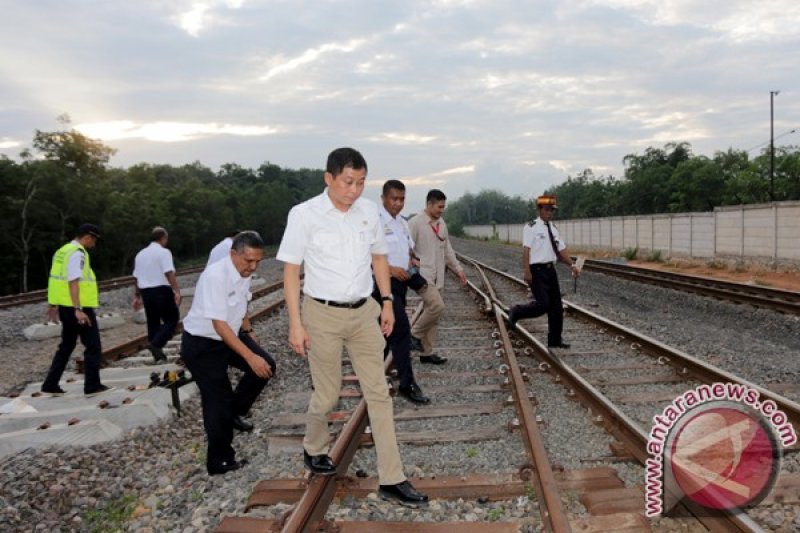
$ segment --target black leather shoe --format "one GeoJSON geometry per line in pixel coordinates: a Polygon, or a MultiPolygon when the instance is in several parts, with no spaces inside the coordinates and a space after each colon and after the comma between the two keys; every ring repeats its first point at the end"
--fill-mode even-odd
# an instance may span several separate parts
{"type": "Polygon", "coordinates": [[[412,507],[426,506],[428,502],[428,496],[418,492],[407,480],[403,482],[395,485],[380,485],[378,493],[381,498],[385,500],[395,501],[405,506],[412,507]]]}
{"type": "Polygon", "coordinates": [[[566,349],[570,348],[570,344],[569,344],[562,341],[561,342],[555,343],[548,343],[548,347],[555,348],[561,348],[566,349]]]}
{"type": "Polygon", "coordinates": [[[98,388],[88,391],[84,390],[84,397],[93,397],[97,395],[115,390],[115,388],[100,384],[98,388]]]}
{"type": "Polygon", "coordinates": [[[167,362],[167,358],[164,353],[162,348],[150,345],[149,344],[148,349],[152,354],[155,363],[163,363],[167,362]]]}
{"type": "Polygon", "coordinates": [[[211,464],[207,464],[207,470],[210,475],[217,475],[224,474],[228,472],[237,470],[241,468],[248,463],[246,460],[237,461],[233,460],[231,461],[225,461],[221,463],[213,465],[211,464]]]}
{"type": "Polygon", "coordinates": [[[407,399],[412,402],[418,404],[426,404],[430,403],[430,398],[424,395],[420,388],[416,383],[412,383],[409,387],[399,387],[398,390],[399,394],[407,399]]]}
{"type": "Polygon", "coordinates": [[[234,429],[244,432],[249,432],[254,429],[254,425],[250,422],[245,419],[240,415],[238,415],[233,418],[233,425],[234,429]]]}
{"type": "Polygon", "coordinates": [[[424,351],[424,349],[422,343],[420,339],[412,335],[411,338],[411,350],[420,352],[424,351]]]}
{"type": "Polygon", "coordinates": [[[421,363],[441,365],[441,364],[445,364],[448,360],[448,358],[439,356],[438,354],[431,354],[429,355],[424,355],[419,358],[421,363]]]}
{"type": "Polygon", "coordinates": [[[62,396],[66,394],[66,393],[59,385],[56,386],[52,388],[48,388],[42,387],[41,390],[42,393],[47,394],[51,396],[62,396]]]}
{"type": "Polygon", "coordinates": [[[336,466],[329,456],[325,454],[312,456],[310,455],[304,450],[304,461],[306,468],[314,474],[324,476],[336,475],[336,466]]]}

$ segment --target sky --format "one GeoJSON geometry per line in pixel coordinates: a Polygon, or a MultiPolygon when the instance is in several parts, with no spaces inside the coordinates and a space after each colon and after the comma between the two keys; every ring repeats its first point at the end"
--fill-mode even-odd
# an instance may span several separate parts
{"type": "Polygon", "coordinates": [[[489,188],[530,199],[588,168],[597,176],[623,176],[623,157],[671,142],[689,142],[697,156],[736,148],[758,155],[770,139],[770,95],[773,90],[776,145],[800,145],[800,80],[800,3],[795,0],[515,0],[345,1],[259,0],[0,0],[0,153],[16,159],[31,143],[35,130],[54,131],[63,127],[56,118],[67,113],[76,129],[118,150],[109,164],[118,168],[140,163],[183,165],[197,161],[215,170],[227,162],[254,169],[266,161],[288,168],[323,168],[328,152],[343,145],[360,149],[370,166],[366,197],[378,200],[380,184],[387,179],[402,179],[408,187],[406,211],[418,211],[429,188],[441,188],[451,200],[489,188]]]}

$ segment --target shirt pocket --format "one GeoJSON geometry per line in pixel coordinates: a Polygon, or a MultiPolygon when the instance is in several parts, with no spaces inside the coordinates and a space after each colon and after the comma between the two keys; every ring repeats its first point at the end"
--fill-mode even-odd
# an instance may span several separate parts
{"type": "Polygon", "coordinates": [[[341,256],[344,251],[342,248],[345,243],[339,233],[330,231],[318,231],[313,234],[311,241],[311,247],[313,252],[317,257],[329,260],[341,259],[341,256]]]}

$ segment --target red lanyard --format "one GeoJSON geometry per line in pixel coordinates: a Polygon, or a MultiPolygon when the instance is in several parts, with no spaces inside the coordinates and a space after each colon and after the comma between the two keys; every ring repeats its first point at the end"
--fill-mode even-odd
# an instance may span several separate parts
{"type": "Polygon", "coordinates": [[[440,226],[438,220],[435,225],[431,223],[431,227],[437,238],[441,241],[445,241],[445,238],[442,237],[439,232],[440,226]]]}

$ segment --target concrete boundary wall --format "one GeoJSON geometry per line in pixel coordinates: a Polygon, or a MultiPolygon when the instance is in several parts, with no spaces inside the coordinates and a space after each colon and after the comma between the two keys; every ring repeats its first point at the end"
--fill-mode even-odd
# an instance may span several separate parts
{"type": "MultiPolygon", "coordinates": [[[[586,249],[621,250],[638,247],[640,251],[661,251],[665,257],[729,258],[733,257],[800,261],[800,201],[750,205],[718,207],[713,212],[666,214],[567,220],[556,220],[556,224],[568,246],[586,249]]],[[[468,226],[464,228],[467,235],[480,238],[496,238],[511,242],[521,242],[523,224],[468,226]]]]}

